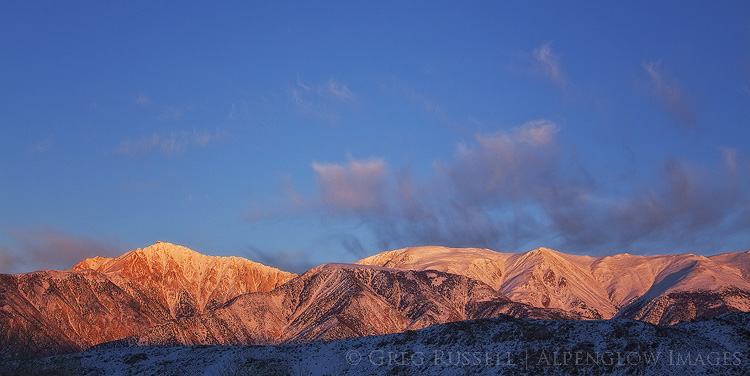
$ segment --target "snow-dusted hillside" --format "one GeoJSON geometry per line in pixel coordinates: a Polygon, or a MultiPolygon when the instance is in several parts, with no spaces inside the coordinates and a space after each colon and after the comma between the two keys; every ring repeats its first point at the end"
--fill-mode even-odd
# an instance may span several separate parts
{"type": "Polygon", "coordinates": [[[63,352],[80,351],[96,344],[128,336],[168,319],[168,312],[155,305],[142,305],[138,299],[126,293],[102,274],[91,270],[68,272],[47,270],[30,273],[12,275],[0,274],[0,358],[7,356],[29,356],[63,352]]]}
{"type": "Polygon", "coordinates": [[[239,295],[252,292],[269,292],[297,275],[237,257],[214,257],[201,254],[182,246],[163,242],[158,242],[146,248],[133,250],[116,258],[106,258],[98,257],[85,259],[70,270],[78,270],[92,269],[104,274],[113,282],[125,290],[133,294],[146,293],[150,299],[168,307],[172,317],[189,316],[202,313],[207,308],[214,308],[239,295]]]}
{"type": "Polygon", "coordinates": [[[199,316],[181,317],[127,339],[122,342],[136,345],[218,344],[227,345],[289,343],[339,339],[400,332],[443,323],[508,314],[518,317],[549,318],[560,319],[577,317],[561,310],[537,308],[512,301],[486,284],[460,275],[434,271],[405,271],[381,267],[346,264],[326,264],[312,269],[300,277],[270,292],[241,295],[222,307],[199,316]]]}
{"type": "Polygon", "coordinates": [[[162,324],[176,316],[192,315],[219,306],[239,295],[255,291],[268,291],[296,276],[237,257],[209,257],[177,245],[160,242],[147,248],[131,251],[117,258],[96,258],[84,260],[70,271],[48,270],[14,275],[0,274],[0,357],[13,356],[40,355],[83,350],[94,345],[134,335],[154,326],[162,324]]]}
{"type": "Polygon", "coordinates": [[[610,318],[617,312],[600,284],[591,276],[590,265],[594,260],[592,257],[568,255],[544,248],[522,253],[501,253],[483,249],[434,247],[416,247],[386,252],[360,260],[357,264],[379,265],[402,269],[427,270],[439,270],[464,275],[484,282],[506,295],[512,300],[538,307],[553,308],[567,310],[587,318],[610,318]]]}
{"type": "Polygon", "coordinates": [[[383,375],[565,375],[742,375],[750,374],[750,313],[731,313],[708,320],[671,326],[659,326],[631,320],[581,321],[517,319],[506,317],[457,322],[396,334],[293,345],[261,346],[205,346],[96,348],[82,353],[4,364],[7,374],[150,375],[383,375]]]}
{"type": "Polygon", "coordinates": [[[500,253],[486,249],[466,248],[453,248],[433,246],[407,248],[383,252],[366,258],[356,262],[356,264],[367,265],[374,265],[396,269],[409,270],[433,270],[462,275],[486,283],[498,291],[503,280],[506,261],[512,254],[500,253]]]}
{"type": "Polygon", "coordinates": [[[653,323],[670,324],[697,318],[710,317],[728,311],[750,311],[750,252],[739,252],[707,257],[690,254],[647,256],[624,254],[600,257],[570,255],[544,248],[521,253],[501,253],[483,249],[434,247],[415,247],[381,253],[361,260],[357,264],[377,265],[406,270],[437,270],[460,274],[485,282],[515,301],[538,307],[560,308],[590,318],[628,317],[653,323]]]}
{"type": "Polygon", "coordinates": [[[725,253],[717,255],[711,256],[708,258],[719,263],[730,266],[737,269],[746,280],[750,280],[750,250],[745,252],[735,252],[725,253]]]}
{"type": "Polygon", "coordinates": [[[105,342],[142,345],[235,345],[297,343],[397,333],[451,322],[508,315],[521,318],[569,319],[632,318],[651,323],[665,325],[717,316],[727,312],[750,311],[750,253],[744,252],[705,257],[690,254],[651,256],[620,255],[596,257],[570,255],[544,248],[521,253],[501,253],[483,249],[457,249],[441,247],[420,247],[384,252],[351,264],[324,264],[298,276],[240,258],[206,256],[177,245],[160,242],[144,249],[136,249],[116,258],[97,257],[84,260],[69,271],[46,271],[0,276],[0,359],[80,351],[105,342]]]}

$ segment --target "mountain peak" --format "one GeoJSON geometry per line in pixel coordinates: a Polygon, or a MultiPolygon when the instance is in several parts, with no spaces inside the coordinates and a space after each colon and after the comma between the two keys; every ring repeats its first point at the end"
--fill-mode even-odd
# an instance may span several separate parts
{"type": "Polygon", "coordinates": [[[201,255],[201,254],[186,247],[168,242],[158,241],[157,242],[147,247],[142,249],[138,248],[137,250],[145,253],[150,253],[171,254],[175,255],[180,254],[188,254],[201,255]]]}
{"type": "Polygon", "coordinates": [[[199,258],[212,257],[210,256],[204,255],[186,247],[180,245],[159,241],[158,242],[143,249],[137,249],[136,252],[142,254],[147,257],[155,257],[159,258],[161,257],[178,261],[188,261],[188,259],[199,257],[199,258]]]}
{"type": "Polygon", "coordinates": [[[528,265],[533,266],[545,263],[555,262],[559,259],[564,258],[563,254],[548,248],[542,247],[520,253],[515,254],[510,258],[514,263],[516,265],[528,265]]]}
{"type": "Polygon", "coordinates": [[[540,247],[535,249],[534,249],[527,252],[528,254],[535,255],[555,255],[557,252],[551,249],[544,247],[540,247]]]}
{"type": "MultiPolygon", "coordinates": [[[[16,336],[26,333],[51,333],[47,339],[40,337],[40,349],[60,339],[57,349],[80,350],[94,344],[148,332],[141,343],[175,344],[206,343],[259,344],[334,339],[414,329],[444,322],[506,314],[543,318],[630,318],[664,325],[732,311],[750,311],[750,253],[728,253],[707,257],[692,254],[639,256],[625,254],[596,257],[566,254],[543,247],[519,253],[503,253],[477,248],[416,247],[384,252],[351,264],[333,263],[316,266],[300,277],[238,257],[207,256],[180,245],[159,241],[145,248],[132,250],[116,258],[93,257],[82,261],[70,271],[45,271],[16,275],[0,275],[0,327],[16,329],[16,336]]],[[[8,334],[0,339],[0,349],[7,344],[8,334]]]]}
{"type": "Polygon", "coordinates": [[[124,287],[152,291],[156,294],[154,299],[169,307],[170,314],[175,317],[204,312],[204,308],[217,306],[236,296],[250,292],[269,291],[298,275],[257,263],[241,257],[226,257],[205,255],[180,245],[160,241],[145,248],[132,250],[116,258],[97,257],[85,259],[70,270],[78,270],[93,269],[106,275],[114,282],[124,287]]]}

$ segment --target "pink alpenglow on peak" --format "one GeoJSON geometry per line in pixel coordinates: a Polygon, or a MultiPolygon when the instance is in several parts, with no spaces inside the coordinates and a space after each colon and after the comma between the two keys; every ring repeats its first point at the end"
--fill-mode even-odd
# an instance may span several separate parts
{"type": "Polygon", "coordinates": [[[515,301],[538,307],[563,309],[591,319],[606,319],[614,317],[632,318],[659,324],[671,324],[696,318],[709,317],[728,311],[750,311],[750,252],[729,253],[708,257],[690,254],[645,256],[625,254],[599,257],[571,255],[545,248],[519,253],[502,253],[484,249],[435,247],[414,247],[385,252],[360,260],[358,264],[378,265],[399,269],[427,270],[431,269],[464,275],[484,282],[515,301]],[[688,310],[679,310],[677,301],[688,306],[688,310]]]}
{"type": "Polygon", "coordinates": [[[286,272],[239,257],[216,257],[204,255],[182,246],[160,241],[143,249],[136,249],[116,258],[89,258],[74,266],[71,270],[93,269],[106,275],[123,289],[132,290],[149,291],[154,299],[166,305],[173,317],[201,314],[207,308],[216,307],[241,294],[270,291],[293,278],[297,275],[286,272]]]}

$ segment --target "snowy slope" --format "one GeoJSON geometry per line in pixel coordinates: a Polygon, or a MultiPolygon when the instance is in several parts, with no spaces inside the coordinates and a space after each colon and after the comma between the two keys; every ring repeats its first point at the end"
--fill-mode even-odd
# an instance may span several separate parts
{"type": "Polygon", "coordinates": [[[733,286],[743,289],[750,289],[750,284],[734,266],[721,263],[712,258],[689,254],[673,255],[641,256],[625,254],[602,257],[596,261],[592,269],[597,280],[607,283],[606,288],[613,302],[619,307],[624,306],[639,298],[650,300],[655,298],[664,293],[683,291],[712,291],[717,292],[733,286]]]}
{"type": "Polygon", "coordinates": [[[750,250],[745,252],[733,252],[710,256],[709,259],[725,265],[731,267],[735,268],[739,271],[743,278],[750,281],[750,250]]]}
{"type": "Polygon", "coordinates": [[[206,256],[177,245],[160,242],[147,248],[134,250],[116,258],[93,258],[84,260],[71,271],[48,271],[0,276],[0,356],[31,356],[80,350],[109,341],[130,345],[231,344],[275,344],[340,339],[402,332],[450,322],[507,315],[524,318],[569,319],[628,318],[665,325],[717,316],[727,312],[750,311],[750,253],[744,252],[705,257],[690,254],[646,256],[624,254],[604,257],[574,256],[544,248],[521,253],[501,253],[484,249],[432,247],[417,247],[385,252],[361,260],[356,264],[324,264],[298,276],[240,258],[206,256]]]}
{"type": "Polygon", "coordinates": [[[80,351],[94,345],[131,336],[176,317],[193,315],[222,305],[239,295],[254,291],[268,291],[296,276],[237,257],[210,257],[176,245],[161,242],[146,248],[131,251],[117,258],[96,258],[84,260],[70,271],[49,270],[15,275],[0,274],[0,356],[34,356],[61,352],[80,351]]]}
{"type": "Polygon", "coordinates": [[[601,257],[570,255],[544,248],[521,253],[503,253],[479,249],[459,249],[440,247],[415,247],[381,253],[356,262],[362,264],[387,266],[400,269],[425,270],[435,269],[460,274],[485,282],[515,301],[539,307],[559,308],[590,318],[630,317],[654,323],[668,324],[733,311],[750,311],[750,282],[747,278],[750,273],[750,253],[742,252],[706,257],[691,254],[646,256],[623,254],[601,257]],[[687,312],[678,309],[686,304],[690,308],[687,312]]]}
{"type": "Polygon", "coordinates": [[[731,262],[724,264],[714,259],[691,254],[649,256],[619,255],[604,257],[596,263],[593,269],[595,276],[605,284],[611,299],[620,308],[617,317],[627,317],[658,324],[672,324],[682,321],[714,316],[725,312],[736,311],[750,311],[750,282],[743,278],[741,273],[731,262]]]}
{"type": "Polygon", "coordinates": [[[261,346],[207,346],[99,348],[80,353],[35,360],[23,364],[7,363],[5,368],[20,374],[153,375],[373,375],[416,374],[432,376],[445,375],[695,375],[737,375],[750,374],[750,342],[746,341],[750,328],[750,316],[746,313],[733,313],[707,320],[666,327],[628,320],[586,321],[558,321],[499,318],[449,323],[420,330],[388,335],[293,345],[261,346]]]}
{"type": "Polygon", "coordinates": [[[74,266],[72,270],[92,269],[103,273],[122,288],[128,291],[147,293],[149,298],[169,307],[172,317],[189,316],[202,313],[206,308],[218,307],[230,299],[242,294],[259,291],[269,291],[297,276],[296,275],[238,257],[214,257],[201,254],[185,247],[163,242],[158,242],[146,248],[133,250],[117,258],[89,258],[74,266]]]}
{"type": "Polygon", "coordinates": [[[415,247],[383,252],[356,262],[356,264],[367,265],[373,265],[406,270],[433,270],[462,275],[486,283],[498,291],[505,272],[505,263],[510,254],[504,254],[485,249],[467,248],[453,248],[433,246],[425,247],[415,247]]]}
{"type": "Polygon", "coordinates": [[[415,247],[386,252],[360,260],[357,264],[379,265],[401,269],[424,270],[439,270],[463,275],[484,282],[506,295],[512,300],[538,307],[565,309],[588,318],[608,318],[613,316],[617,311],[607,297],[605,292],[591,274],[590,269],[593,257],[567,255],[544,248],[522,253],[502,253],[481,249],[461,249],[441,247],[415,247]]]}
{"type": "Polygon", "coordinates": [[[128,339],[122,343],[145,345],[204,344],[221,344],[225,345],[289,343],[348,338],[393,333],[449,322],[508,314],[520,317],[553,318],[577,318],[563,311],[537,308],[514,302],[484,283],[463,276],[435,271],[404,271],[381,267],[346,264],[326,264],[312,269],[303,275],[268,293],[253,293],[240,296],[223,306],[200,316],[180,317],[128,339]]]}
{"type": "Polygon", "coordinates": [[[545,248],[540,248],[525,253],[515,254],[507,259],[506,274],[500,289],[513,300],[522,302],[539,307],[549,307],[563,309],[578,313],[585,317],[597,319],[612,317],[616,312],[615,308],[607,297],[603,288],[593,277],[590,271],[590,265],[594,259],[589,257],[568,255],[545,248]]]}

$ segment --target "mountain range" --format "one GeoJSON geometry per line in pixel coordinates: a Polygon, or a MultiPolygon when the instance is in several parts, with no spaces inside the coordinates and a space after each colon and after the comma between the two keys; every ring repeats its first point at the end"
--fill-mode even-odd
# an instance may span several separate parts
{"type": "Polygon", "coordinates": [[[572,255],[541,248],[522,253],[501,253],[484,249],[433,247],[417,247],[385,252],[360,260],[357,264],[374,265],[403,270],[435,270],[462,275],[488,284],[514,301],[537,307],[561,309],[591,319],[627,318],[665,325],[702,318],[712,317],[725,312],[750,310],[750,252],[727,253],[708,257],[690,254],[645,256],[625,254],[600,257],[572,255]]]}
{"type": "Polygon", "coordinates": [[[451,322],[506,316],[536,319],[631,319],[662,325],[713,317],[727,312],[750,311],[750,252],[736,252],[707,257],[690,254],[647,256],[624,254],[601,257],[571,255],[543,248],[521,253],[502,253],[484,249],[433,247],[416,247],[384,252],[350,264],[327,264],[316,267],[299,276],[237,257],[210,257],[174,244],[159,242],[146,248],[130,251],[117,258],[96,257],[84,260],[68,271],[47,270],[21,274],[0,274],[0,357],[39,356],[85,350],[94,346],[216,344],[226,345],[300,343],[403,332],[451,322]]]}

